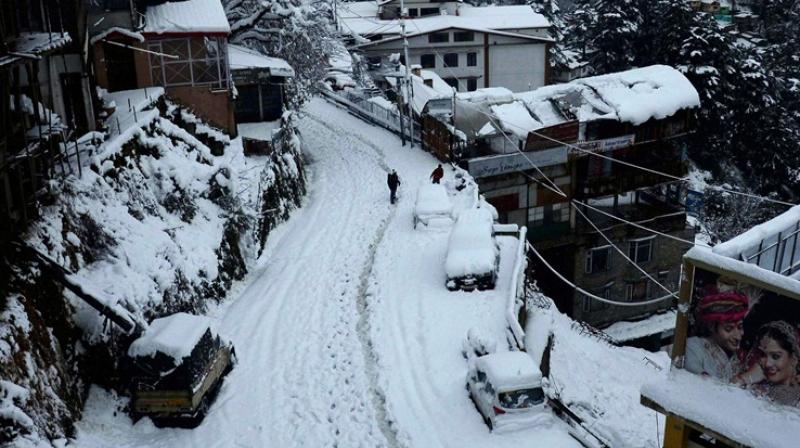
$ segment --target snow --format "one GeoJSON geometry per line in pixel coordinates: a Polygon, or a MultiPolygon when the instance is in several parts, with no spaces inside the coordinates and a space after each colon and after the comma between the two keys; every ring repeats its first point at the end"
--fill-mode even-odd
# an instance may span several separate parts
{"type": "Polygon", "coordinates": [[[788,448],[797,446],[797,442],[800,438],[800,412],[795,408],[777,405],[757,397],[747,390],[689,373],[679,369],[673,369],[668,378],[644,384],[641,391],[642,396],[649,398],[669,412],[698,423],[745,446],[764,448],[788,448]]]}
{"type": "Polygon", "coordinates": [[[632,322],[623,321],[617,322],[602,330],[605,333],[618,342],[625,342],[671,330],[674,330],[677,318],[677,311],[669,311],[667,312],[653,315],[645,319],[632,322]]]}
{"type": "MultiPolygon", "coordinates": [[[[209,313],[220,334],[230,338],[237,348],[238,365],[227,377],[203,424],[193,430],[155,428],[146,418],[134,425],[120,409],[124,401],[94,387],[77,428],[76,447],[250,446],[443,447],[519,447],[535,443],[552,448],[581,448],[568,434],[566,425],[554,418],[509,434],[491,434],[468,397],[465,380],[468,366],[460,351],[468,330],[474,327],[497,342],[500,350],[506,348],[506,298],[517,241],[513,237],[498,237],[502,258],[496,290],[467,293],[446,291],[444,265],[448,235],[444,232],[417,232],[412,229],[413,191],[427,179],[437,161],[428,153],[401,147],[399,139],[388,131],[367,125],[335,106],[314,99],[300,124],[309,161],[309,195],[303,208],[272,232],[262,259],[229,300],[209,313]],[[385,179],[388,167],[396,168],[402,180],[399,203],[391,207],[385,179]]],[[[472,199],[454,197],[456,207],[474,204],[472,199]]],[[[453,173],[448,167],[444,182],[452,181],[453,173]]]]}
{"type": "Polygon", "coordinates": [[[796,295],[800,295],[800,281],[760,267],[756,265],[747,263],[736,259],[714,253],[711,248],[696,246],[685,253],[684,257],[690,261],[697,261],[711,266],[721,270],[725,270],[734,272],[760,283],[788,291],[796,295]]]}
{"type": "Polygon", "coordinates": [[[483,88],[470,92],[460,92],[456,94],[457,101],[458,100],[480,103],[499,104],[508,103],[514,101],[513,92],[506,88],[502,87],[491,87],[489,88],[483,88]]]}
{"type": "Polygon", "coordinates": [[[541,373],[531,357],[527,353],[521,352],[500,352],[482,356],[475,361],[477,368],[486,373],[490,383],[498,389],[498,392],[502,392],[534,387],[539,386],[542,378],[541,373]]]}
{"type": "Polygon", "coordinates": [[[419,187],[417,194],[414,212],[415,215],[425,221],[429,218],[437,216],[446,217],[450,217],[452,209],[452,205],[445,189],[441,184],[426,184],[419,187]]]}
{"type": "Polygon", "coordinates": [[[743,255],[752,255],[759,250],[758,247],[762,240],[772,239],[776,240],[778,233],[786,234],[797,229],[798,222],[800,222],[800,206],[794,206],[785,212],[768,221],[753,227],[740,235],[717,245],[713,249],[714,253],[725,256],[738,259],[743,255]]]}
{"type": "Polygon", "coordinates": [[[494,239],[492,226],[493,220],[491,214],[483,209],[463,210],[459,215],[450,236],[445,264],[445,269],[448,279],[462,277],[473,274],[483,274],[492,272],[495,267],[495,263],[498,252],[494,239]]]}
{"type": "Polygon", "coordinates": [[[0,57],[0,67],[14,62],[25,56],[32,56],[36,57],[68,45],[72,40],[68,33],[23,32],[7,43],[9,50],[15,52],[0,57]]]}
{"type": "Polygon", "coordinates": [[[368,102],[373,103],[382,108],[391,111],[397,112],[397,105],[383,97],[379,96],[374,96],[367,99],[368,102]]]}
{"type": "Polygon", "coordinates": [[[173,1],[147,7],[145,14],[145,27],[142,33],[147,34],[162,34],[166,33],[175,34],[208,33],[230,34],[231,30],[223,7],[220,0],[184,0],[177,2],[173,1]]]}
{"type": "Polygon", "coordinates": [[[673,115],[680,110],[696,108],[700,106],[699,95],[690,82],[676,69],[661,64],[610,74],[579,79],[563,84],[544,86],[532,91],[516,93],[514,97],[524,102],[530,112],[542,123],[541,128],[571,121],[553,107],[552,100],[563,100],[568,103],[570,111],[582,122],[605,118],[639,125],[651,119],[662,119],[673,115]]]}
{"type": "Polygon", "coordinates": [[[280,128],[280,120],[277,120],[269,122],[242,123],[237,125],[238,132],[242,137],[256,140],[271,141],[274,135],[280,128]]]}
{"type": "MultiPolygon", "coordinates": [[[[412,33],[426,33],[438,30],[454,27],[479,31],[496,30],[504,30],[513,31],[515,35],[521,30],[547,29],[551,24],[544,16],[533,11],[530,6],[520,5],[477,7],[467,4],[458,5],[458,15],[442,15],[417,18],[407,22],[407,29],[412,33]]],[[[383,20],[378,18],[378,6],[374,1],[346,3],[339,8],[339,19],[344,32],[365,35],[377,33],[383,35],[400,35],[400,24],[398,20],[383,20]]]]}
{"type": "Polygon", "coordinates": [[[511,103],[491,106],[492,113],[495,117],[504,131],[512,134],[522,141],[526,140],[528,136],[528,131],[540,128],[542,125],[531,116],[525,106],[522,102],[517,101],[511,103]]]}
{"type": "Polygon", "coordinates": [[[211,327],[212,322],[209,318],[185,313],[176,313],[169,316],[153,320],[143,334],[130,345],[128,352],[129,357],[150,357],[160,353],[170,356],[175,361],[175,365],[180,365],[185,357],[188,357],[201,338],[211,327]]]}
{"type": "Polygon", "coordinates": [[[131,30],[126,28],[118,27],[112,27],[98,34],[91,37],[90,41],[90,45],[95,45],[96,43],[104,40],[110,36],[118,34],[127,38],[132,39],[139,42],[144,42],[144,36],[140,33],[131,30]]]}
{"type": "Polygon", "coordinates": [[[292,67],[283,59],[264,55],[256,51],[239,45],[229,44],[228,46],[229,64],[232,71],[254,68],[265,68],[269,70],[271,76],[280,77],[294,77],[295,73],[292,67]]]}
{"type": "MultiPolygon", "coordinates": [[[[419,76],[412,74],[409,75],[412,81],[413,86],[412,107],[415,112],[421,116],[428,102],[434,99],[451,98],[455,90],[434,72],[429,70],[422,70],[419,76]],[[425,79],[432,80],[432,87],[425,84],[425,79]]],[[[405,77],[405,69],[403,65],[399,65],[396,73],[386,75],[386,80],[392,87],[396,88],[398,76],[405,77]]]]}

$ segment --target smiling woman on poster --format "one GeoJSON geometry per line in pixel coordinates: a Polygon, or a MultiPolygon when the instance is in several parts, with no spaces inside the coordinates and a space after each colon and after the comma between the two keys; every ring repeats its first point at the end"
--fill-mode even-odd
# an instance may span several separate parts
{"type": "Polygon", "coordinates": [[[773,321],[761,326],[757,334],[758,344],[747,358],[755,361],[748,371],[736,376],[733,382],[746,385],[757,394],[765,396],[779,404],[794,406],[800,406],[800,334],[796,327],[784,321],[773,321]]]}

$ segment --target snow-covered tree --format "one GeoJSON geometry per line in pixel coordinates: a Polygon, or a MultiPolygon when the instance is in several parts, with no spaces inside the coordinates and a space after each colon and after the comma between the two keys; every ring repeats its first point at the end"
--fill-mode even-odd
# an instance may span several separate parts
{"type": "Polygon", "coordinates": [[[636,62],[636,52],[635,47],[641,23],[641,15],[633,0],[598,0],[593,4],[596,19],[587,26],[587,45],[593,50],[590,60],[593,69],[599,74],[620,71],[630,68],[636,62]]]}

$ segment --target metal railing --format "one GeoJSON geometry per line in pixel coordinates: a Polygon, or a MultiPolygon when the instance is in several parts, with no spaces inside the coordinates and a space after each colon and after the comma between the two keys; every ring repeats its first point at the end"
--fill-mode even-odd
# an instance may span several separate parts
{"type": "Polygon", "coordinates": [[[754,264],[760,267],[783,275],[790,276],[800,271],[800,247],[798,247],[798,239],[800,236],[800,220],[794,224],[776,234],[760,240],[758,245],[753,253],[748,254],[748,250],[742,251],[741,258],[748,263],[754,264]]]}
{"type": "MultiPolygon", "coordinates": [[[[399,109],[389,109],[375,102],[369,101],[372,98],[384,98],[379,96],[371,95],[365,92],[361,92],[348,90],[346,91],[334,92],[327,90],[321,90],[322,94],[329,99],[345,107],[357,116],[367,121],[385,128],[399,135],[403,132],[403,123],[407,133],[408,123],[404,123],[400,117],[399,109]]],[[[418,144],[421,140],[419,125],[414,125],[414,139],[418,144]]]]}

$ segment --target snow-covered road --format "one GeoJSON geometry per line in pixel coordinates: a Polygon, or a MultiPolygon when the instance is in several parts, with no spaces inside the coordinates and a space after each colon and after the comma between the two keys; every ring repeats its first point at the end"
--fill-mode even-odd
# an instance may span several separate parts
{"type": "MultiPolygon", "coordinates": [[[[498,349],[505,349],[504,294],[513,260],[503,258],[499,289],[482,293],[449,293],[444,287],[443,262],[447,239],[446,231],[413,231],[411,214],[416,186],[425,181],[436,162],[429,154],[401,147],[398,137],[374,127],[319,99],[309,104],[301,129],[311,174],[307,204],[271,236],[263,259],[234,298],[212,313],[221,333],[234,341],[240,362],[226,380],[218,398],[201,426],[193,430],[155,428],[146,418],[135,425],[122,413],[113,414],[121,402],[94,388],[74,444],[83,447],[288,447],[292,446],[387,447],[578,447],[558,420],[546,417],[538,427],[510,434],[490,434],[469,399],[464,386],[466,363],[459,350],[468,329],[474,327],[497,341],[498,349]],[[387,168],[396,168],[404,182],[398,207],[389,206],[385,180],[387,168]]],[[[513,238],[503,242],[503,254],[513,253],[513,238]]]]}

